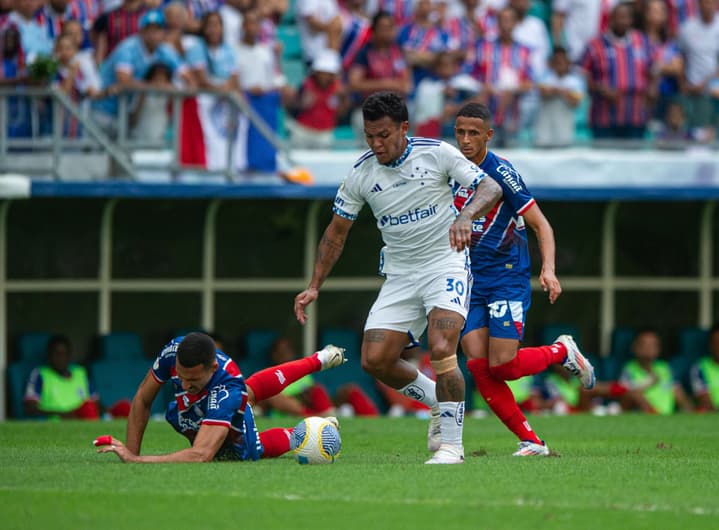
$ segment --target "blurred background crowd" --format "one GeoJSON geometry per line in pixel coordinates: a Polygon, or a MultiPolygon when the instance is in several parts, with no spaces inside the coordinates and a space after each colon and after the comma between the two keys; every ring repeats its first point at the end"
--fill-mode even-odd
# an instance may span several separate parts
{"type": "MultiPolygon", "coordinates": [[[[561,148],[582,141],[651,140],[660,145],[713,144],[716,138],[719,95],[719,0],[169,0],[0,0],[1,85],[16,87],[53,84],[77,102],[112,135],[117,125],[119,92],[140,91],[128,106],[130,134],[135,140],[162,141],[171,129],[168,94],[179,89],[198,89],[224,95],[234,93],[245,99],[273,130],[296,146],[328,148],[345,141],[353,146],[362,141],[357,109],[365,95],[378,90],[393,90],[408,96],[414,134],[434,137],[451,136],[453,114],[460,104],[472,98],[488,104],[494,114],[495,146],[530,145],[561,148]]],[[[181,160],[185,165],[210,166],[214,157],[207,133],[222,110],[216,97],[183,99],[181,127],[181,160]]],[[[28,103],[21,96],[8,99],[7,134],[12,137],[31,135],[28,103]]],[[[67,118],[62,129],[67,136],[83,134],[77,123],[67,118]]],[[[250,166],[272,172],[274,160],[269,154],[266,160],[250,161],[250,166]]],[[[51,119],[42,119],[39,127],[48,127],[51,119]]]]}

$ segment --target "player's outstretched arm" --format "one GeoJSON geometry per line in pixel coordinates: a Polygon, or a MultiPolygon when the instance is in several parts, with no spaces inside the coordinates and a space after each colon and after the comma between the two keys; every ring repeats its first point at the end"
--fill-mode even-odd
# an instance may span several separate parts
{"type": "Polygon", "coordinates": [[[555,274],[555,260],[556,246],[552,227],[536,203],[523,214],[524,219],[534,231],[537,239],[542,261],[542,266],[539,279],[541,287],[544,291],[549,293],[549,301],[553,304],[558,298],[562,291],[560,283],[555,274]]]}
{"type": "Polygon", "coordinates": [[[220,425],[207,425],[203,424],[198,432],[192,447],[165,455],[151,455],[141,456],[132,452],[119,440],[111,437],[110,444],[97,449],[98,453],[115,452],[123,462],[130,463],[177,463],[210,462],[219,450],[228,434],[228,427],[220,425]]]}
{"type": "Polygon", "coordinates": [[[472,228],[472,221],[488,213],[495,204],[502,196],[502,189],[498,183],[491,178],[485,177],[481,181],[472,196],[471,200],[466,203],[450,228],[449,234],[451,247],[457,251],[461,251],[470,246],[471,242],[472,228]]]}
{"type": "Polygon", "coordinates": [[[160,390],[161,384],[153,377],[152,370],[149,370],[139,387],[132,401],[127,425],[126,442],[127,449],[133,453],[139,455],[144,434],[150,416],[152,403],[160,390]]]}
{"type": "Polygon", "coordinates": [[[305,324],[307,317],[304,309],[312,302],[318,298],[319,290],[342,253],[348,234],[354,222],[338,215],[334,214],[333,219],[325,230],[318,246],[312,278],[307,289],[296,296],[294,304],[294,311],[297,319],[301,324],[305,324]]]}

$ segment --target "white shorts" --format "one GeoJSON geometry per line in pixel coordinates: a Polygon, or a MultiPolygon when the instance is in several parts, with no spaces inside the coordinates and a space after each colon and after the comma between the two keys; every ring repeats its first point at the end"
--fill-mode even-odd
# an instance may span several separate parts
{"type": "Polygon", "coordinates": [[[417,342],[427,327],[427,315],[434,308],[449,310],[457,313],[466,319],[472,282],[471,272],[467,267],[461,266],[437,271],[421,271],[404,275],[388,275],[375,302],[370,310],[364,329],[385,329],[407,333],[411,342],[417,342]]]}

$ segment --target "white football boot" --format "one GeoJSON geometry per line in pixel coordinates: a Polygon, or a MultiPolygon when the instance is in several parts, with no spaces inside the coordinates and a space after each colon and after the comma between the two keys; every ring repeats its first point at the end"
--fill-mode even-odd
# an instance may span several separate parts
{"type": "Polygon", "coordinates": [[[550,452],[548,447],[547,447],[546,443],[538,444],[534,442],[528,441],[522,441],[518,443],[519,449],[511,456],[517,456],[521,457],[530,456],[549,456],[550,452]]]}
{"type": "Polygon", "coordinates": [[[425,462],[425,464],[460,464],[464,463],[464,450],[462,446],[458,446],[446,444],[442,444],[430,459],[425,462]]]}
{"type": "Polygon", "coordinates": [[[593,388],[595,383],[595,375],[593,366],[581,352],[576,343],[571,335],[560,335],[555,341],[555,343],[561,343],[566,347],[567,353],[567,357],[562,365],[569,372],[579,378],[584,388],[589,389],[593,388]]]}
{"type": "Polygon", "coordinates": [[[329,344],[317,352],[318,358],[321,363],[321,371],[340,366],[345,363],[347,359],[344,354],[346,350],[343,348],[329,344]]]}

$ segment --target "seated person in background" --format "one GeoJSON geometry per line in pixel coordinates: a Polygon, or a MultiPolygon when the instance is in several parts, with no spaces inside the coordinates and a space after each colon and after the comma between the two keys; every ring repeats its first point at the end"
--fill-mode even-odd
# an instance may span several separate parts
{"type": "Polygon", "coordinates": [[[633,392],[634,401],[632,408],[639,411],[666,415],[671,414],[678,408],[684,411],[692,411],[692,405],[680,384],[675,380],[670,367],[666,361],[658,359],[661,352],[661,342],[657,332],[652,328],[646,327],[639,330],[632,343],[631,350],[635,358],[625,365],[621,374],[619,382],[633,392]]]}
{"type": "MultiPolygon", "coordinates": [[[[407,396],[395,389],[385,384],[378,380],[376,382],[380,392],[389,406],[386,416],[393,417],[399,417],[407,415],[412,415],[422,418],[428,418],[430,414],[430,407],[414,399],[407,396]]],[[[432,380],[436,380],[436,375],[430,363],[430,355],[428,351],[420,348],[407,348],[401,355],[402,358],[413,365],[426,376],[432,380]]]]}
{"type": "Polygon", "coordinates": [[[708,337],[709,355],[701,358],[697,362],[691,369],[691,385],[693,393],[697,401],[698,410],[703,411],[715,411],[719,410],[719,324],[715,324],[709,331],[708,337]]]}
{"type": "Polygon", "coordinates": [[[549,67],[538,83],[541,100],[535,124],[535,145],[542,147],[565,147],[574,144],[576,124],[576,109],[586,92],[584,80],[579,74],[571,71],[571,64],[566,49],[556,46],[549,61],[549,67]]]}
{"type": "Polygon", "coordinates": [[[347,95],[340,79],[341,67],[340,55],[336,51],[327,49],[319,53],[313,62],[311,73],[306,77],[295,96],[288,106],[289,112],[293,114],[294,119],[288,119],[285,124],[290,132],[292,144],[297,147],[308,148],[331,148],[333,141],[333,131],[337,124],[338,117],[344,114],[349,108],[347,95]]]}
{"type": "MultiPolygon", "coordinates": [[[[358,385],[351,383],[345,384],[338,388],[334,401],[323,386],[315,382],[312,376],[308,374],[287,387],[280,393],[263,402],[259,402],[260,406],[281,413],[298,416],[337,415],[377,416],[379,412],[377,407],[358,385]]],[[[270,360],[272,365],[278,365],[296,360],[298,355],[290,340],[281,336],[272,345],[270,349],[270,360]]]]}
{"type": "Polygon", "coordinates": [[[214,460],[254,460],[277,457],[289,451],[292,428],[275,428],[260,432],[256,429],[252,407],[256,403],[280,392],[289,384],[310,373],[339,366],[345,362],[344,349],[330,345],[310,356],[257,372],[245,380],[235,362],[218,349],[210,336],[198,331],[173,339],[161,351],[139,387],[133,399],[127,423],[126,445],[114,437],[97,452],[114,452],[124,462],[162,463],[173,462],[208,462],[214,460]],[[140,455],[141,445],[150,415],[152,404],[163,384],[171,381],[176,397],[167,407],[166,419],[175,430],[190,442],[191,447],[164,455],[140,455]]]}
{"type": "Polygon", "coordinates": [[[715,139],[712,128],[693,128],[689,126],[683,105],[678,100],[667,103],[663,119],[656,134],[656,144],[658,148],[684,147],[688,144],[693,142],[700,143],[709,143],[715,139]]]}
{"type": "Polygon", "coordinates": [[[642,392],[637,390],[630,390],[622,384],[615,381],[596,381],[593,389],[587,389],[582,386],[579,380],[558,366],[554,366],[552,371],[546,376],[543,386],[544,401],[543,408],[559,415],[564,415],[572,413],[591,412],[598,415],[606,413],[615,414],[623,409],[630,410],[636,402],[636,394],[642,392]],[[604,400],[611,400],[605,407],[604,400]]]}
{"type": "Polygon", "coordinates": [[[71,363],[72,350],[70,340],[64,335],[55,335],[49,340],[47,348],[48,364],[34,369],[29,378],[24,399],[25,413],[34,417],[43,416],[66,419],[83,419],[94,420],[99,418],[98,396],[92,391],[85,368],[71,363]]]}

